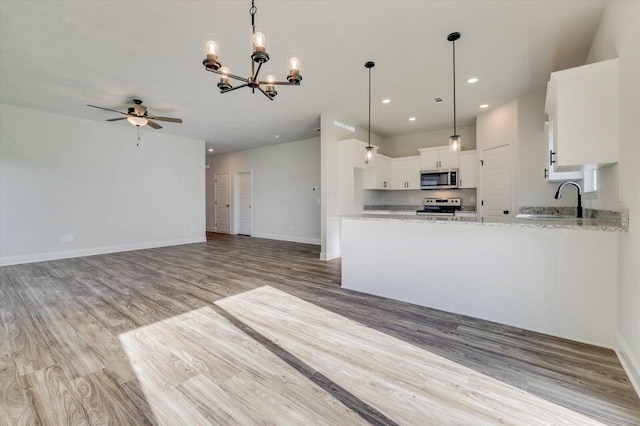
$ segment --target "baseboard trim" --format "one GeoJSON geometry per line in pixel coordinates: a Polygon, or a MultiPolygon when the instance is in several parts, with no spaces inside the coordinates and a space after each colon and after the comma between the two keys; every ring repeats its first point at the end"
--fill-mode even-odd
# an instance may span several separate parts
{"type": "Polygon", "coordinates": [[[206,237],[196,237],[190,238],[158,241],[112,246],[73,250],[59,251],[17,256],[0,257],[0,266],[6,266],[18,264],[30,263],[71,258],[89,256],[119,252],[154,248],[195,243],[206,242],[206,237]]]}
{"type": "Polygon", "coordinates": [[[640,364],[633,354],[623,338],[618,331],[616,335],[618,343],[618,349],[616,349],[616,353],[630,381],[638,396],[640,397],[640,364]]]}
{"type": "Polygon", "coordinates": [[[325,252],[321,252],[320,255],[320,260],[324,260],[326,261],[336,259],[342,257],[338,254],[340,253],[325,252]]]}
{"type": "Polygon", "coordinates": [[[307,244],[320,245],[321,243],[320,238],[312,238],[292,236],[274,234],[252,233],[251,237],[276,240],[294,242],[307,244]]]}
{"type": "Polygon", "coordinates": [[[206,231],[211,232],[215,232],[215,227],[206,227],[206,231]]]}

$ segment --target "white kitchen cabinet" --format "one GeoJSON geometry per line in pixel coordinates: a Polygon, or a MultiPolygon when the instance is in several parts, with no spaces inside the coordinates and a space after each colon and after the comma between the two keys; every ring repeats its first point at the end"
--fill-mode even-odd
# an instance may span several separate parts
{"type": "Polygon", "coordinates": [[[553,154],[555,150],[553,140],[553,134],[550,129],[552,128],[552,123],[548,122],[545,122],[544,127],[544,133],[546,141],[545,146],[545,156],[546,166],[544,169],[544,176],[547,182],[559,182],[571,180],[579,180],[584,178],[584,171],[563,172],[559,172],[553,160],[553,154]]]}
{"type": "Polygon", "coordinates": [[[376,155],[375,159],[376,177],[375,189],[379,189],[388,190],[392,189],[392,158],[381,155],[376,155]]]}
{"type": "Polygon", "coordinates": [[[545,112],[550,116],[550,132],[553,138],[553,148],[550,154],[555,171],[579,171],[592,170],[618,162],[618,59],[612,59],[552,73],[548,85],[545,112]]]}
{"type": "Polygon", "coordinates": [[[391,162],[392,164],[392,188],[396,190],[420,189],[420,156],[411,156],[407,157],[393,158],[391,162]]]}
{"type": "Polygon", "coordinates": [[[449,151],[449,146],[440,146],[436,147],[425,148],[419,149],[420,155],[420,166],[421,170],[447,169],[454,168],[459,168],[459,153],[449,151]]]}
{"type": "Polygon", "coordinates": [[[459,152],[459,188],[477,188],[478,184],[478,172],[479,174],[477,150],[470,150],[468,151],[463,151],[459,152]]]}

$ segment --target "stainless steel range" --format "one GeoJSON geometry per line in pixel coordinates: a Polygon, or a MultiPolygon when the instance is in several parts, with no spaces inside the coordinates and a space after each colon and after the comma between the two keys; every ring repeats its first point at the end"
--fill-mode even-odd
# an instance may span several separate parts
{"type": "Polygon", "coordinates": [[[442,216],[454,216],[456,211],[461,211],[461,198],[452,198],[448,199],[438,198],[424,198],[424,208],[415,212],[419,215],[442,216]]]}

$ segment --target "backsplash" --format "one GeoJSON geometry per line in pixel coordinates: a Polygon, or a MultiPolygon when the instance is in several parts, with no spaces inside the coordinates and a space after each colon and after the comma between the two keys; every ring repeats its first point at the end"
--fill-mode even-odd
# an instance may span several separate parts
{"type": "MultiPolygon", "coordinates": [[[[583,208],[583,218],[593,218],[609,220],[619,222],[623,229],[629,230],[629,212],[624,212],[595,209],[583,208]]],[[[542,214],[547,215],[570,216],[576,217],[577,213],[577,207],[519,207],[519,214],[527,214],[538,215],[542,214]]]]}
{"type": "Polygon", "coordinates": [[[460,189],[458,190],[410,190],[406,191],[400,190],[393,191],[377,190],[364,190],[364,195],[363,199],[365,208],[368,206],[377,206],[384,205],[397,207],[400,206],[417,206],[422,207],[424,198],[461,198],[463,210],[467,207],[472,207],[474,211],[477,203],[476,189],[460,189]]]}

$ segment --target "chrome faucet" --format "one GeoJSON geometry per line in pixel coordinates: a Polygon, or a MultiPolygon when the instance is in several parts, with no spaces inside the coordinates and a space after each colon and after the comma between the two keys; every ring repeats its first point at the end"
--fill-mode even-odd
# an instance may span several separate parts
{"type": "Polygon", "coordinates": [[[577,183],[573,181],[568,181],[563,183],[559,186],[555,195],[555,199],[560,199],[562,195],[562,188],[566,185],[570,184],[576,187],[577,189],[578,195],[577,218],[581,218],[583,217],[582,212],[581,197],[582,193],[581,188],[578,183],[577,183]]]}

